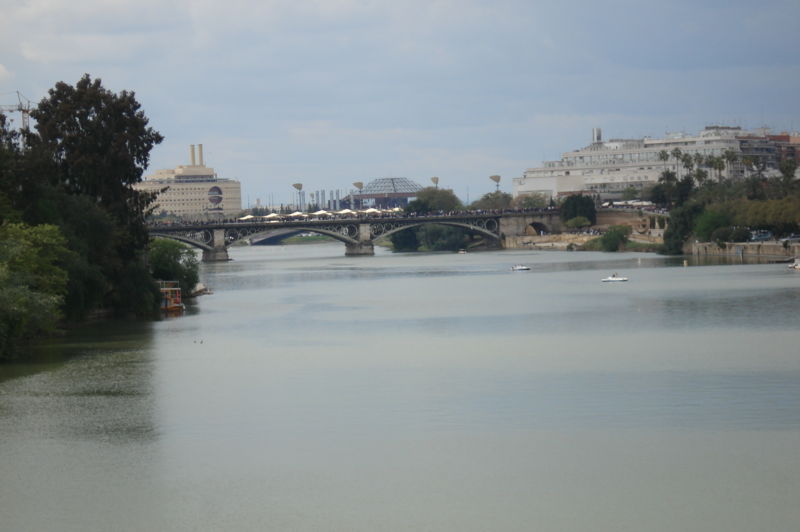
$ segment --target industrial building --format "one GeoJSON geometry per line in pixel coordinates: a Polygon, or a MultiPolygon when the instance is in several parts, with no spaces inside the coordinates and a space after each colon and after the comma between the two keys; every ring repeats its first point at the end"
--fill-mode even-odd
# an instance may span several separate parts
{"type": "Polygon", "coordinates": [[[154,213],[158,215],[164,213],[186,219],[215,219],[235,217],[241,212],[241,183],[235,180],[219,178],[213,168],[205,167],[203,155],[203,144],[198,144],[199,161],[196,157],[195,145],[190,145],[190,164],[178,166],[174,169],[158,170],[133,187],[138,190],[159,193],[156,200],[156,207],[154,213]]]}

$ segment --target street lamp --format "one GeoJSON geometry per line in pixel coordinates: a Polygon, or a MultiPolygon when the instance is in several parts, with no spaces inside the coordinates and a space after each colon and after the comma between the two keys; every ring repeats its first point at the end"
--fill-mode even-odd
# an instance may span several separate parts
{"type": "Polygon", "coordinates": [[[301,192],[303,187],[302,183],[296,183],[292,185],[298,192],[298,206],[297,210],[302,211],[302,199],[301,192]]]}
{"type": "MultiPolygon", "coordinates": [[[[360,196],[361,190],[362,190],[364,185],[363,182],[357,181],[353,182],[353,186],[358,190],[360,196]]],[[[354,209],[358,208],[356,206],[356,199],[357,198],[353,197],[353,202],[352,208],[354,209]]]]}
{"type": "Polygon", "coordinates": [[[438,186],[439,178],[435,176],[430,178],[436,189],[437,188],[438,190],[438,186]]]}
{"type": "Polygon", "coordinates": [[[501,179],[501,176],[497,175],[494,175],[490,176],[490,179],[496,183],[496,191],[499,191],[499,183],[501,179]]]}

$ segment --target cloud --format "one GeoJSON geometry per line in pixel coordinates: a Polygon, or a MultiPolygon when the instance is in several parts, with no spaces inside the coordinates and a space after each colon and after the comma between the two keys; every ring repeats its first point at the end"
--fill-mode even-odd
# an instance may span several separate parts
{"type": "Polygon", "coordinates": [[[13,74],[2,64],[0,64],[0,83],[10,80],[13,76],[13,74]]]}
{"type": "Polygon", "coordinates": [[[666,3],[621,1],[565,3],[559,0],[409,0],[402,2],[383,0],[178,0],[166,3],[159,0],[28,0],[24,2],[0,0],[1,92],[19,90],[35,101],[59,80],[75,83],[85,71],[101,79],[109,90],[134,89],[153,126],[168,138],[152,155],[155,168],[186,163],[186,145],[204,142],[207,161],[222,175],[240,178],[246,187],[286,179],[318,186],[393,174],[422,179],[433,175],[456,180],[473,192],[493,189],[487,175],[510,177],[589,142],[591,127],[602,127],[607,137],[657,136],[667,129],[694,131],[712,122],[736,121],[743,126],[769,124],[781,130],[799,126],[800,61],[793,52],[800,43],[792,25],[800,13],[796,0],[764,0],[755,11],[743,0],[676,0],[666,3]]]}

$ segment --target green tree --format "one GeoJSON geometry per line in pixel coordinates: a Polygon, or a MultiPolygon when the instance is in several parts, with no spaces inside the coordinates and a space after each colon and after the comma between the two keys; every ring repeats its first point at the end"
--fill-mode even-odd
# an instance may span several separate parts
{"type": "Polygon", "coordinates": [[[731,217],[727,213],[717,210],[705,209],[702,213],[698,215],[694,223],[693,232],[701,241],[708,241],[712,240],[712,233],[721,228],[728,227],[731,225],[731,217]]]}
{"type": "Polygon", "coordinates": [[[193,248],[181,242],[170,239],[155,238],[151,241],[149,249],[149,263],[154,278],[160,280],[177,280],[184,295],[187,296],[191,294],[199,280],[199,261],[193,248]]]}
{"type": "Polygon", "coordinates": [[[545,195],[537,193],[532,193],[518,196],[512,200],[512,207],[522,209],[535,209],[546,208],[549,202],[548,199],[545,195]]]}
{"type": "Polygon", "coordinates": [[[417,251],[420,244],[417,235],[417,227],[413,227],[391,234],[389,237],[392,243],[393,249],[396,251],[417,251]]]}
{"type": "Polygon", "coordinates": [[[19,356],[19,346],[40,335],[52,333],[56,328],[61,315],[60,308],[66,290],[67,274],[59,265],[69,254],[63,237],[56,226],[44,225],[33,227],[19,223],[5,223],[0,226],[0,360],[19,356]]]}
{"type": "Polygon", "coordinates": [[[141,181],[152,148],[164,139],[161,135],[148,126],[148,121],[134,93],[126,91],[116,94],[104,88],[100,79],[92,79],[87,73],[73,86],[63,82],[58,83],[30,114],[36,121],[36,134],[27,139],[34,149],[42,149],[51,154],[56,165],[58,183],[71,193],[92,197],[110,214],[124,231],[124,237],[120,239],[118,251],[124,258],[131,259],[146,247],[148,238],[145,226],[145,217],[155,195],[134,190],[132,185],[141,181]]]}
{"type": "Polygon", "coordinates": [[[703,206],[697,203],[691,202],[685,205],[671,210],[669,224],[664,234],[664,253],[674,255],[683,254],[683,245],[692,233],[696,217],[703,211],[703,206]]]}
{"type": "Polygon", "coordinates": [[[427,187],[418,192],[415,200],[409,203],[406,208],[406,212],[414,212],[420,214],[425,214],[442,211],[446,212],[461,209],[462,205],[460,201],[451,189],[441,189],[433,187],[427,187]]]}
{"type": "Polygon", "coordinates": [[[732,177],[732,170],[739,160],[739,153],[731,149],[727,149],[723,152],[722,157],[727,168],[728,179],[732,177]]]}
{"type": "Polygon", "coordinates": [[[566,227],[573,229],[578,229],[588,227],[592,225],[589,219],[583,216],[578,216],[565,222],[566,227]]]}
{"type": "Polygon", "coordinates": [[[628,240],[628,236],[633,229],[629,226],[611,226],[600,238],[600,245],[603,250],[609,252],[615,252],[624,247],[628,240]]]}
{"type": "Polygon", "coordinates": [[[588,219],[592,225],[596,223],[596,208],[594,202],[591,197],[580,195],[572,195],[565,199],[560,208],[560,216],[563,222],[579,216],[582,216],[588,219]]]}
{"type": "Polygon", "coordinates": [[[68,317],[80,318],[90,307],[100,304],[127,314],[132,311],[150,315],[149,303],[157,310],[158,297],[151,298],[153,283],[143,259],[149,238],[144,222],[155,194],[138,192],[131,187],[141,180],[151,149],[163,139],[152,129],[133,93],[125,91],[116,94],[105,89],[99,80],[85,75],[74,87],[60,81],[30,115],[37,121],[35,131],[26,136],[26,149],[12,173],[22,183],[32,182],[31,192],[17,194],[16,203],[30,224],[53,223],[62,227],[71,248],[85,254],[85,260],[73,260],[69,266],[70,288],[67,300],[68,317]],[[143,283],[138,289],[130,284],[137,278],[143,283]]]}
{"type": "Polygon", "coordinates": [[[429,251],[455,251],[466,247],[469,241],[469,232],[464,228],[439,225],[429,224],[420,228],[418,234],[422,247],[429,251]]]}
{"type": "Polygon", "coordinates": [[[473,210],[500,210],[510,208],[512,203],[512,196],[507,193],[499,191],[495,191],[486,194],[478,200],[472,203],[469,208],[473,210]]]}

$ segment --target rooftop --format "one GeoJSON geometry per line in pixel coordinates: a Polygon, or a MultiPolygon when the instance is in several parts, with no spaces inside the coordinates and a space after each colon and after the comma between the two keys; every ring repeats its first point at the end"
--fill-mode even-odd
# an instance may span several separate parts
{"type": "Polygon", "coordinates": [[[396,194],[413,196],[423,188],[423,187],[407,178],[397,177],[381,178],[371,181],[359,192],[358,196],[366,196],[381,195],[396,194]]]}

